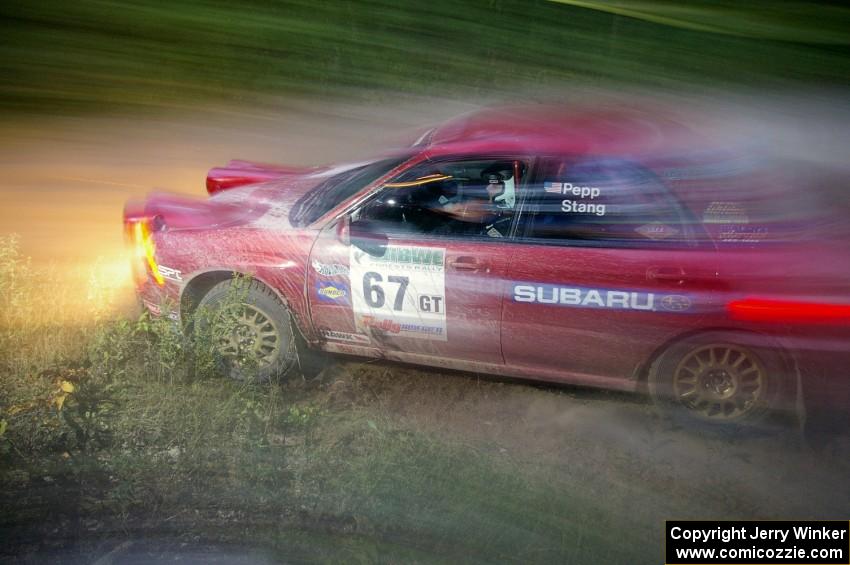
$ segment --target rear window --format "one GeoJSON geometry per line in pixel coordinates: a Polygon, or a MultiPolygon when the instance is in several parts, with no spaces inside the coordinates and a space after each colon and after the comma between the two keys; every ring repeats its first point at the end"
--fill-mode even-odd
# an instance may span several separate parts
{"type": "Polygon", "coordinates": [[[701,167],[671,169],[666,174],[668,181],[675,188],[680,199],[691,211],[709,238],[718,244],[738,244],[755,245],[765,242],[787,242],[821,238],[846,220],[847,206],[841,190],[835,190],[842,186],[821,169],[815,170],[804,164],[787,161],[747,160],[738,158],[715,164],[710,175],[701,167]]]}

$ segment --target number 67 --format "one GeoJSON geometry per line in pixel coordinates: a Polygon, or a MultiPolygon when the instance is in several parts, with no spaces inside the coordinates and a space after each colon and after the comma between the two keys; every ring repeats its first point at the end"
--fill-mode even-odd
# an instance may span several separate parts
{"type": "MultiPolygon", "coordinates": [[[[385,293],[383,288],[379,283],[384,282],[381,274],[374,272],[366,272],[363,277],[363,288],[364,298],[368,306],[372,308],[380,308],[384,306],[385,302],[385,293]]],[[[395,283],[399,285],[394,301],[393,310],[400,311],[403,309],[404,298],[407,287],[409,283],[409,278],[404,276],[395,276],[391,275],[387,277],[388,283],[395,283]]]]}

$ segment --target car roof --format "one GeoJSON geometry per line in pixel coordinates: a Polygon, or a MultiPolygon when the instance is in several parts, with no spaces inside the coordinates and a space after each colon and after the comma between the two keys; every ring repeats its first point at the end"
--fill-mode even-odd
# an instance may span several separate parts
{"type": "Polygon", "coordinates": [[[694,149],[697,144],[703,145],[689,129],[680,123],[653,110],[630,108],[589,109],[540,104],[532,106],[512,106],[491,108],[463,115],[445,122],[432,131],[426,150],[430,156],[461,154],[513,153],[538,155],[551,154],[603,155],[630,158],[662,157],[681,152],[683,148],[694,149]]]}

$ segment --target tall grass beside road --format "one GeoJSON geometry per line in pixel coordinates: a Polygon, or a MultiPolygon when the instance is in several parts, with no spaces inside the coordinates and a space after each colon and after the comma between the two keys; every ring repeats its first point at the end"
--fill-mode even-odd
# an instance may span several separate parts
{"type": "Polygon", "coordinates": [[[347,0],[219,3],[180,0],[163,4],[136,1],[72,2],[49,0],[41,2],[7,2],[0,5],[0,72],[6,78],[0,86],[2,113],[29,112],[47,113],[185,109],[212,102],[249,108],[294,97],[380,100],[397,96],[419,95],[481,101],[516,97],[531,98],[591,87],[614,88],[623,85],[666,91],[762,89],[768,94],[776,89],[847,84],[850,9],[830,2],[643,2],[508,0],[457,2],[449,0],[352,2],[347,0]]]}
{"type": "Polygon", "coordinates": [[[570,559],[620,562],[637,552],[654,552],[653,545],[627,533],[628,545],[611,542],[597,525],[626,529],[619,516],[606,515],[586,494],[564,487],[556,469],[518,464],[492,445],[471,445],[442,438],[399,421],[373,398],[375,393],[364,374],[332,373],[331,380],[304,382],[300,378],[264,386],[235,382],[221,377],[211,347],[213,336],[184,333],[169,319],[154,319],[125,305],[128,287],[99,279],[91,267],[88,276],[33,267],[19,252],[16,237],[0,238],[0,508],[0,535],[6,541],[0,555],[97,556],[123,541],[154,536],[180,543],[204,541],[262,547],[281,559],[363,561],[387,558],[420,561],[503,561],[548,562],[570,559]]]}

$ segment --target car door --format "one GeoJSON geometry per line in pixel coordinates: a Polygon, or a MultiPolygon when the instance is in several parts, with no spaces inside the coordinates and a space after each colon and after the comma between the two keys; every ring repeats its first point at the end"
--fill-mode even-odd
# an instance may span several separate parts
{"type": "Polygon", "coordinates": [[[513,220],[515,192],[526,166],[505,158],[446,160],[425,164],[403,174],[358,209],[325,230],[313,248],[308,284],[313,324],[329,342],[345,342],[394,353],[393,357],[415,361],[446,359],[501,364],[500,323],[508,260],[507,232],[513,220]],[[444,213],[446,208],[471,210],[474,200],[483,196],[481,175],[500,166],[512,189],[510,203],[505,202],[506,187],[491,205],[497,205],[501,234],[494,237],[489,215],[483,223],[460,221],[444,213]],[[386,238],[383,253],[371,254],[357,243],[356,226],[368,225],[376,239],[386,238]]]}
{"type": "Polygon", "coordinates": [[[652,353],[672,337],[699,326],[702,317],[716,307],[713,291],[717,286],[714,250],[694,237],[697,226],[657,177],[633,163],[610,159],[577,159],[567,157],[542,160],[527,196],[509,269],[510,282],[504,306],[502,325],[502,349],[507,364],[515,368],[550,372],[566,379],[614,386],[635,375],[652,353]]]}

